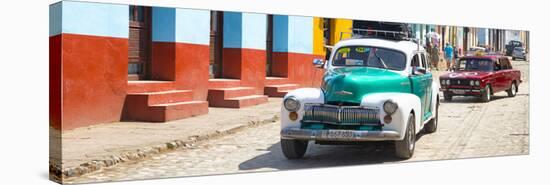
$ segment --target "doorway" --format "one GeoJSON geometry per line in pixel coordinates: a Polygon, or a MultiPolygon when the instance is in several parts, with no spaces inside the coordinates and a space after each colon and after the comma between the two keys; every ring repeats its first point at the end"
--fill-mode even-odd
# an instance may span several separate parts
{"type": "Polygon", "coordinates": [[[145,80],[149,78],[150,57],[151,49],[151,8],[142,6],[129,6],[129,34],[128,57],[128,80],[145,80]]]}
{"type": "Polygon", "coordinates": [[[272,76],[272,71],[273,51],[273,15],[267,15],[267,25],[266,32],[267,30],[266,37],[266,75],[268,76],[272,76]]]}
{"type": "Polygon", "coordinates": [[[222,78],[222,61],[223,39],[223,12],[219,11],[211,11],[210,30],[210,63],[209,70],[210,78],[222,78]]]}

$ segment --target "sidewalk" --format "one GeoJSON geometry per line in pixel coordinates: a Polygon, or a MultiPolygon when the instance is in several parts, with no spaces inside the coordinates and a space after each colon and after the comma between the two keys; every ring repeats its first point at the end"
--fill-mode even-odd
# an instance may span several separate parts
{"type": "Polygon", "coordinates": [[[282,98],[269,98],[268,103],[240,109],[216,108],[209,108],[209,113],[205,115],[164,123],[122,122],[103,124],[66,131],[62,134],[58,131],[50,128],[50,170],[57,174],[53,178],[64,178],[77,176],[122,162],[142,159],[161,152],[175,149],[193,147],[194,143],[200,141],[229,134],[244,128],[264,123],[278,121],[282,98]],[[61,137],[61,144],[54,142],[61,137]],[[62,168],[58,165],[60,160],[62,168]]]}

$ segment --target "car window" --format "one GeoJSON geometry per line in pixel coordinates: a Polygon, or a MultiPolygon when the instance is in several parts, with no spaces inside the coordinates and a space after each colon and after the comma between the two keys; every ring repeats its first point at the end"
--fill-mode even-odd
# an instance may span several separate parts
{"type": "Polygon", "coordinates": [[[420,57],[422,62],[422,66],[424,69],[428,69],[428,66],[426,64],[426,56],[425,58],[424,53],[420,54],[420,57]]]}
{"type": "Polygon", "coordinates": [[[508,59],[506,58],[501,58],[500,61],[501,69],[503,70],[507,69],[511,69],[511,65],[508,59]]]}
{"type": "Polygon", "coordinates": [[[375,47],[365,46],[345,46],[340,48],[335,52],[334,58],[332,62],[333,66],[365,67],[387,68],[393,70],[401,70],[405,69],[406,61],[405,54],[396,50],[375,47]]]}
{"type": "Polygon", "coordinates": [[[467,71],[471,70],[476,71],[492,71],[495,66],[494,61],[490,59],[476,58],[467,58],[463,59],[460,59],[459,62],[458,69],[456,70],[463,71],[467,71]]]}
{"type": "Polygon", "coordinates": [[[414,55],[411,62],[411,66],[414,67],[420,67],[420,63],[419,58],[417,53],[416,55],[414,55]]]}
{"type": "Polygon", "coordinates": [[[495,60],[493,70],[496,71],[502,70],[501,59],[500,59],[496,61],[495,60]]]}

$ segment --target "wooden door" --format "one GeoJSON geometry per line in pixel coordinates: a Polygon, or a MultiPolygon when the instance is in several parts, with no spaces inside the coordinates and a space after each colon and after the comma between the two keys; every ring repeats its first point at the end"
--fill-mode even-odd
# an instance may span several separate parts
{"type": "Polygon", "coordinates": [[[273,15],[268,15],[267,18],[267,25],[266,32],[267,30],[266,45],[266,74],[267,76],[271,76],[272,74],[272,63],[273,43],[273,15]]]}
{"type": "MultiPolygon", "coordinates": [[[[327,18],[323,18],[323,37],[324,41],[323,44],[326,45],[335,45],[332,43],[331,36],[331,31],[332,33],[331,24],[331,19],[327,18]]],[[[330,51],[323,46],[323,50],[325,51],[325,60],[328,61],[330,57],[330,51]]]]}
{"type": "Polygon", "coordinates": [[[210,78],[222,78],[222,61],[223,39],[223,12],[219,11],[211,11],[210,34],[210,78]]]}
{"type": "Polygon", "coordinates": [[[128,61],[128,80],[143,80],[149,78],[150,55],[151,37],[151,7],[135,6],[129,6],[129,32],[128,61]]]}

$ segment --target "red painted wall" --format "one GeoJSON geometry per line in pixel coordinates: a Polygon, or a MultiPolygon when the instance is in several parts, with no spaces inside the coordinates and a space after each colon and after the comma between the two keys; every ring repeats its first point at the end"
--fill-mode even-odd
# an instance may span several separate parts
{"type": "Polygon", "coordinates": [[[222,73],[224,78],[232,78],[241,80],[240,85],[243,86],[255,87],[256,91],[256,94],[263,94],[263,89],[265,80],[266,72],[266,54],[265,50],[252,49],[242,48],[223,48],[223,62],[222,73]]]}
{"type": "Polygon", "coordinates": [[[303,87],[319,87],[320,85],[324,70],[314,67],[312,62],[314,58],[320,57],[309,54],[296,53],[278,52],[274,52],[273,55],[273,64],[272,62],[273,69],[272,73],[277,76],[287,77],[291,82],[300,84],[303,87]]]}
{"type": "MultiPolygon", "coordinates": [[[[312,64],[312,76],[313,78],[311,83],[313,84],[313,87],[320,87],[322,82],[322,79],[324,75],[325,71],[324,69],[320,68],[313,67],[313,64],[312,64]]],[[[313,55],[313,57],[311,60],[311,63],[314,63],[313,62],[313,59],[323,59],[326,57],[323,55],[313,55]]]]}
{"type": "Polygon", "coordinates": [[[193,99],[205,101],[207,97],[209,74],[209,45],[204,45],[183,43],[165,42],[153,42],[152,47],[151,75],[152,80],[175,81],[176,89],[187,90],[193,90],[193,99]]]}
{"type": "Polygon", "coordinates": [[[188,89],[193,90],[193,100],[199,100],[206,101],[208,92],[209,68],[209,46],[207,45],[192,44],[182,43],[176,43],[175,52],[176,50],[175,67],[176,74],[175,76],[176,84],[176,88],[181,89],[188,89]]]}
{"type": "Polygon", "coordinates": [[[241,67],[242,61],[241,50],[243,49],[237,48],[224,48],[222,52],[222,78],[240,79],[241,77],[241,67]]]}
{"type": "Polygon", "coordinates": [[[176,50],[175,43],[171,42],[153,42],[152,45],[151,61],[151,65],[149,66],[151,74],[151,80],[175,81],[175,68],[176,50]]]}
{"type": "MultiPolygon", "coordinates": [[[[60,65],[51,60],[50,64],[54,71],[61,69],[62,79],[62,130],[102,123],[111,122],[120,120],[126,92],[127,80],[128,40],[121,38],[90,36],[70,34],[62,34],[61,61],[60,65]]],[[[56,50],[54,45],[53,49],[56,50]]]]}
{"type": "Polygon", "coordinates": [[[61,57],[62,49],[61,51],[62,43],[62,35],[56,35],[49,38],[49,113],[50,117],[49,122],[50,126],[56,129],[61,129],[61,68],[61,57]]]}

